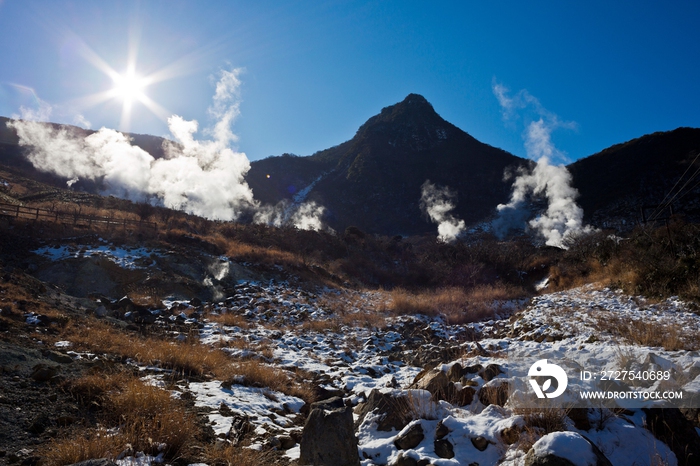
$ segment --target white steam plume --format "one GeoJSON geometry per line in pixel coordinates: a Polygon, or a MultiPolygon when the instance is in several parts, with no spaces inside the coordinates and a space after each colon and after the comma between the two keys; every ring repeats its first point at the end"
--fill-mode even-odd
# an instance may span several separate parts
{"type": "Polygon", "coordinates": [[[300,204],[291,204],[285,200],[274,206],[260,206],[255,213],[254,222],[259,223],[263,223],[275,226],[292,225],[299,229],[308,230],[319,230],[324,229],[332,231],[330,227],[324,226],[321,220],[326,208],[313,201],[300,204]]]}
{"type": "MultiPolygon", "coordinates": [[[[48,119],[51,107],[43,106],[37,113],[22,109],[22,120],[14,120],[7,124],[17,132],[21,145],[29,147],[28,158],[37,169],[56,174],[69,180],[69,187],[79,179],[99,180],[104,187],[103,194],[139,201],[148,201],[211,219],[224,220],[235,220],[244,212],[276,211],[283,207],[263,207],[253,197],[253,193],[244,178],[250,167],[250,162],[244,153],[235,151],[229,146],[237,139],[231,130],[231,125],[239,113],[240,69],[221,72],[209,113],[217,122],[208,132],[212,140],[197,140],[194,136],[198,129],[197,120],[188,121],[176,114],[168,118],[169,129],[176,142],[164,142],[165,157],[157,160],[147,152],[136,146],[122,133],[104,128],[86,137],[66,127],[57,127],[39,122],[48,119]]],[[[286,218],[299,228],[318,229],[322,227],[321,218],[324,208],[313,205],[295,206],[286,218]]]]}
{"type": "Polygon", "coordinates": [[[438,224],[438,240],[444,242],[449,243],[454,241],[465,231],[465,222],[454,217],[450,212],[455,206],[453,202],[455,195],[448,187],[440,188],[426,180],[421,187],[421,195],[420,208],[434,223],[438,224]]]}
{"type": "Polygon", "coordinates": [[[566,239],[593,230],[590,226],[583,226],[583,211],[576,203],[578,193],[571,183],[573,178],[565,166],[552,164],[552,159],[564,157],[551,142],[551,133],[555,128],[575,128],[575,123],[562,121],[554,114],[543,108],[537,99],[524,90],[520,91],[515,97],[509,97],[507,88],[494,82],[493,91],[503,109],[504,119],[511,119],[517,116],[517,110],[531,109],[535,112],[536,120],[528,122],[524,133],[525,147],[529,158],[537,162],[532,170],[522,169],[513,183],[513,189],[509,203],[498,205],[498,216],[493,223],[494,232],[502,237],[512,228],[522,227],[530,214],[525,205],[531,196],[543,196],[547,199],[548,205],[546,212],[526,224],[543,236],[547,245],[566,248],[566,239]]]}

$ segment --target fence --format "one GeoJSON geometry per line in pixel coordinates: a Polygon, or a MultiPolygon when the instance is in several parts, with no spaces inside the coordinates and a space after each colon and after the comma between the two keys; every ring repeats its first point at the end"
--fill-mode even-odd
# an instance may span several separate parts
{"type": "Polygon", "coordinates": [[[126,229],[128,227],[150,228],[157,229],[157,223],[139,220],[125,219],[119,219],[108,217],[83,214],[76,212],[65,212],[4,203],[0,203],[0,217],[5,217],[37,221],[49,221],[83,227],[102,226],[120,226],[126,229]]]}

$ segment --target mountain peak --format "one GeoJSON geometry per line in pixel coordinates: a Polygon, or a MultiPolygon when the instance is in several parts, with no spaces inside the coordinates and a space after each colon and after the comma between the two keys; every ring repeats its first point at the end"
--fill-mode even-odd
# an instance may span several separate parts
{"type": "Polygon", "coordinates": [[[420,94],[410,93],[400,104],[406,105],[417,106],[427,106],[431,109],[433,109],[432,105],[420,94]]]}
{"type": "Polygon", "coordinates": [[[411,93],[402,101],[396,104],[383,108],[379,116],[395,118],[405,114],[430,118],[439,117],[430,103],[422,95],[411,93]]]}
{"type": "Polygon", "coordinates": [[[392,139],[392,145],[401,141],[414,145],[419,140],[423,141],[418,144],[425,147],[431,146],[443,139],[448,132],[452,132],[455,128],[436,113],[433,107],[422,95],[411,93],[402,101],[382,109],[380,113],[370,118],[365,124],[361,126],[356,137],[366,137],[370,135],[384,134],[385,138],[392,139]]]}

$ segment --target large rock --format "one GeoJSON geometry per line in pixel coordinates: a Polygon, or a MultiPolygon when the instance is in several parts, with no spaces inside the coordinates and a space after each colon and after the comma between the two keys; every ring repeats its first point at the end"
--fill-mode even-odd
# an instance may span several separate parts
{"type": "Polygon", "coordinates": [[[303,465],[324,466],[359,466],[360,462],[357,445],[357,439],[354,433],[352,412],[350,407],[333,407],[336,403],[322,403],[316,407],[312,408],[303,430],[300,446],[300,455],[299,464],[303,465]]]}
{"type": "Polygon", "coordinates": [[[504,379],[494,379],[482,386],[478,393],[478,397],[482,404],[486,406],[492,404],[500,406],[504,406],[508,399],[509,393],[509,383],[504,379]]]}
{"type": "Polygon", "coordinates": [[[381,416],[377,422],[377,430],[389,432],[393,430],[400,431],[412,420],[410,413],[410,402],[406,396],[398,396],[391,394],[385,394],[375,389],[371,391],[366,402],[358,405],[355,409],[358,419],[355,425],[356,429],[361,424],[367,414],[373,412],[381,416]]]}
{"type": "Polygon", "coordinates": [[[445,392],[450,381],[445,373],[439,369],[432,369],[429,371],[418,380],[414,382],[411,388],[421,389],[429,391],[432,395],[440,394],[445,392]]]}
{"type": "Polygon", "coordinates": [[[430,392],[434,401],[444,400],[458,406],[465,406],[471,404],[476,390],[470,387],[459,388],[450,378],[462,377],[462,368],[457,362],[450,370],[449,375],[439,369],[432,369],[426,373],[413,383],[411,388],[422,389],[430,392]]]}
{"type": "Polygon", "coordinates": [[[414,424],[405,431],[398,435],[394,442],[397,449],[402,450],[407,450],[416,448],[421,443],[425,437],[421,424],[419,422],[414,424]]]}
{"type": "Polygon", "coordinates": [[[482,378],[485,382],[491,381],[499,375],[504,373],[500,365],[496,364],[488,364],[485,368],[481,369],[478,373],[482,378]]]}
{"type": "Polygon", "coordinates": [[[448,439],[445,438],[441,439],[434,439],[434,450],[435,454],[441,458],[449,459],[454,458],[455,454],[453,445],[448,439]]]}
{"type": "Polygon", "coordinates": [[[525,466],[613,466],[610,462],[596,446],[580,434],[573,432],[553,432],[539,439],[528,452],[525,459],[525,466]]]}
{"type": "Polygon", "coordinates": [[[404,455],[401,451],[394,461],[391,465],[392,466],[416,466],[418,465],[418,461],[414,458],[409,456],[404,455]]]}

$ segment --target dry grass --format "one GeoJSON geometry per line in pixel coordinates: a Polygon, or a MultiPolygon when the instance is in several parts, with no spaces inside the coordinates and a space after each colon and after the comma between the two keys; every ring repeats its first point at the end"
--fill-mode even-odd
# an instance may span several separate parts
{"type": "Polygon", "coordinates": [[[568,430],[567,423],[568,410],[560,408],[530,408],[516,410],[516,414],[522,414],[525,426],[523,431],[520,436],[520,441],[518,448],[524,451],[529,451],[536,441],[543,436],[549,433],[568,430]]]}
{"type": "Polygon", "coordinates": [[[208,464],[212,466],[259,466],[267,464],[274,464],[274,454],[271,452],[262,452],[229,444],[224,446],[220,445],[211,446],[207,449],[204,454],[208,464]]]}
{"type": "Polygon", "coordinates": [[[700,348],[700,334],[692,329],[684,328],[680,322],[662,323],[650,321],[624,319],[609,313],[597,315],[597,326],[600,330],[622,338],[631,343],[651,347],[661,347],[669,351],[687,350],[692,351],[700,348]]]}
{"type": "Polygon", "coordinates": [[[300,398],[307,402],[311,402],[315,401],[315,394],[311,388],[311,384],[300,381],[289,372],[266,364],[259,360],[250,359],[236,363],[233,367],[234,377],[228,379],[227,384],[237,383],[242,377],[242,384],[262,388],[267,388],[293,396],[300,398]]]}
{"type": "Polygon", "coordinates": [[[115,459],[124,449],[128,443],[123,435],[97,429],[86,431],[78,436],[71,436],[71,438],[52,440],[41,452],[44,459],[42,464],[46,466],[63,466],[90,459],[97,458],[102,458],[115,459]]]}
{"type": "Polygon", "coordinates": [[[505,301],[522,297],[524,293],[521,289],[508,285],[498,284],[500,285],[484,285],[475,287],[467,291],[461,288],[452,287],[415,293],[409,292],[403,289],[394,289],[389,293],[390,297],[386,306],[388,311],[394,314],[424,314],[430,316],[444,315],[448,323],[457,324],[477,321],[492,318],[499,310],[499,305],[505,301]]]}
{"type": "Polygon", "coordinates": [[[63,338],[71,341],[77,348],[105,354],[114,354],[130,358],[140,363],[155,365],[188,375],[200,375],[213,374],[217,376],[230,376],[231,364],[231,358],[221,350],[210,348],[200,344],[193,338],[185,342],[177,342],[153,338],[147,338],[119,330],[109,325],[95,319],[89,319],[85,324],[68,326],[64,331],[63,338]]]}
{"type": "Polygon", "coordinates": [[[80,394],[92,398],[91,406],[99,406],[100,410],[99,416],[105,426],[118,426],[118,429],[107,431],[103,429],[87,429],[81,434],[55,440],[46,446],[42,454],[47,465],[63,465],[94,458],[113,458],[128,449],[155,455],[162,452],[169,458],[174,458],[193,442],[198,429],[194,416],[186,411],[184,406],[180,401],[173,398],[168,391],[144,383],[132,375],[121,374],[84,376],[70,384],[72,392],[77,392],[83,389],[89,390],[89,394],[80,394]]]}
{"type": "Polygon", "coordinates": [[[301,324],[302,329],[308,331],[323,332],[327,331],[340,332],[343,326],[366,328],[382,328],[386,326],[387,309],[385,293],[360,292],[345,290],[341,292],[328,292],[319,296],[317,305],[331,314],[330,319],[322,320],[306,321],[301,324]]]}
{"type": "Polygon", "coordinates": [[[76,348],[107,354],[114,354],[130,358],[142,364],[156,365],[186,375],[211,376],[221,380],[234,381],[242,377],[244,384],[259,387],[264,387],[301,398],[307,401],[313,400],[314,394],[307,384],[297,381],[285,371],[268,365],[257,359],[236,360],[222,350],[200,344],[194,337],[185,342],[175,342],[153,338],[147,338],[120,331],[97,320],[90,320],[89,325],[69,326],[61,337],[71,341],[76,348]]]}
{"type": "Polygon", "coordinates": [[[209,313],[206,315],[207,319],[218,324],[223,326],[234,327],[238,327],[244,329],[250,328],[250,323],[246,319],[246,318],[237,313],[229,312],[217,313],[219,314],[209,313]]]}
{"type": "Polygon", "coordinates": [[[164,307],[160,297],[164,296],[166,293],[154,286],[143,286],[136,284],[138,285],[132,285],[126,286],[127,295],[131,301],[137,305],[144,306],[153,309],[158,309],[164,307]]]}
{"type": "Polygon", "coordinates": [[[126,385],[128,379],[134,376],[125,372],[107,375],[103,373],[92,373],[67,382],[67,388],[70,393],[84,405],[88,405],[92,403],[100,403],[107,393],[117,390],[120,387],[126,385]]]}
{"type": "Polygon", "coordinates": [[[79,349],[86,349],[94,352],[119,355],[131,358],[140,363],[160,366],[185,375],[212,376],[218,379],[232,382],[242,377],[244,384],[259,387],[265,387],[310,401],[314,398],[313,391],[305,383],[295,380],[288,372],[268,365],[258,359],[249,359],[237,361],[223,351],[200,344],[193,337],[184,343],[168,341],[155,338],[146,338],[119,331],[101,322],[93,320],[90,326],[71,327],[64,338],[70,340],[79,349]]]}

